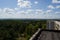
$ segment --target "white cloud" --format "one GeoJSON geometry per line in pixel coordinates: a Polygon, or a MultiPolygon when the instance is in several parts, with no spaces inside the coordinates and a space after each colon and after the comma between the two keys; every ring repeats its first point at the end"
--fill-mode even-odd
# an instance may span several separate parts
{"type": "Polygon", "coordinates": [[[55,6],[51,5],[49,5],[48,8],[51,9],[59,9],[60,7],[60,5],[55,6]]]}
{"type": "Polygon", "coordinates": [[[22,14],[26,14],[26,11],[19,11],[16,13],[21,15],[22,14]]]}
{"type": "Polygon", "coordinates": [[[2,12],[2,9],[0,7],[0,12],[2,12]]]}
{"type": "Polygon", "coordinates": [[[22,0],[18,0],[18,4],[17,5],[22,8],[31,8],[32,3],[30,1],[26,0],[27,1],[22,0]]]}
{"type": "Polygon", "coordinates": [[[0,12],[2,10],[0,7],[0,12]]]}
{"type": "Polygon", "coordinates": [[[42,18],[38,16],[41,16],[39,15],[43,16],[41,15],[43,11],[39,9],[32,10],[34,9],[29,9],[25,11],[15,11],[15,9],[6,8],[5,7],[0,15],[0,18],[42,18]]]}
{"type": "Polygon", "coordinates": [[[22,1],[24,0],[18,0],[18,2],[22,1]]]}
{"type": "Polygon", "coordinates": [[[4,8],[3,11],[5,13],[14,13],[16,11],[14,9],[8,8],[4,8]]]}
{"type": "Polygon", "coordinates": [[[46,13],[50,13],[54,10],[47,10],[46,13]]]}
{"type": "Polygon", "coordinates": [[[32,14],[34,11],[33,9],[30,9],[26,10],[26,13],[32,14]]]}
{"type": "Polygon", "coordinates": [[[36,4],[38,4],[38,1],[33,2],[36,4]]]}
{"type": "Polygon", "coordinates": [[[13,16],[15,13],[15,11],[13,9],[9,8],[3,8],[1,13],[0,14],[0,18],[13,18],[13,16]]]}
{"type": "Polygon", "coordinates": [[[55,16],[56,16],[57,19],[58,17],[55,14],[53,15],[50,14],[50,12],[52,12],[52,10],[47,10],[47,11],[44,11],[40,9],[35,9],[34,11],[33,9],[23,10],[23,11],[15,11],[15,9],[11,9],[11,8],[5,8],[0,10],[2,10],[2,13],[0,13],[0,20],[2,18],[3,19],[15,18],[15,19],[25,19],[26,18],[26,19],[47,19],[47,18],[51,18],[52,19],[52,18],[55,18],[55,16]],[[54,16],[55,15],[55,16],[54,16]],[[51,18],[52,17],[52,18],[51,18]]]}
{"type": "Polygon", "coordinates": [[[38,11],[42,12],[42,10],[40,9],[36,9],[36,11],[38,11]]]}
{"type": "Polygon", "coordinates": [[[44,12],[44,11],[40,9],[36,9],[36,13],[41,14],[45,13],[44,12]]]}
{"type": "Polygon", "coordinates": [[[20,8],[14,8],[14,10],[18,11],[20,8]]]}
{"type": "Polygon", "coordinates": [[[36,10],[30,9],[29,8],[26,12],[26,13],[31,14],[43,14],[44,13],[43,10],[39,9],[34,9],[36,10]]]}
{"type": "Polygon", "coordinates": [[[60,8],[60,4],[59,6],[56,6],[56,8],[60,8]]]}
{"type": "Polygon", "coordinates": [[[60,0],[52,0],[52,3],[60,3],[60,0]]]}
{"type": "Polygon", "coordinates": [[[0,16],[2,12],[2,11],[1,7],[0,10],[0,16]]]}
{"type": "Polygon", "coordinates": [[[55,14],[60,14],[60,12],[55,12],[55,14]]]}
{"type": "Polygon", "coordinates": [[[52,5],[49,5],[48,8],[50,9],[54,9],[56,8],[52,5]]]}

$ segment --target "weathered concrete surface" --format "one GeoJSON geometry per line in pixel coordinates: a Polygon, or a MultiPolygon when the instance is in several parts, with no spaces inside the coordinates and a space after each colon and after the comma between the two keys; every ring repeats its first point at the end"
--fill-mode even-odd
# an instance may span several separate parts
{"type": "Polygon", "coordinates": [[[60,40],[60,32],[56,32],[50,31],[42,31],[40,35],[37,40],[60,40]]]}
{"type": "Polygon", "coordinates": [[[33,38],[29,40],[60,40],[60,30],[50,30],[42,29],[42,31],[41,29],[37,35],[34,36],[36,37],[31,37],[33,38]]]}

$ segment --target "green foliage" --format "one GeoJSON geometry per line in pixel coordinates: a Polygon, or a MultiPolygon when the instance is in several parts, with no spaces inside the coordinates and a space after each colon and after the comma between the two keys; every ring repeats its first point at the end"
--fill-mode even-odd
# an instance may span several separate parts
{"type": "Polygon", "coordinates": [[[5,40],[3,39],[8,40],[18,40],[16,38],[20,39],[23,40],[23,39],[28,40],[37,30],[39,28],[44,28],[45,30],[46,26],[46,21],[44,20],[0,20],[0,40],[5,40]],[[22,38],[22,39],[21,39],[21,38],[22,38]]]}

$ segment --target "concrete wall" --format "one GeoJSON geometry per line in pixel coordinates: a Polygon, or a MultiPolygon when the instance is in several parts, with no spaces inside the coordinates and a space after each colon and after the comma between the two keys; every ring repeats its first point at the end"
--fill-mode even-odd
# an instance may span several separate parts
{"type": "Polygon", "coordinates": [[[54,29],[56,30],[60,30],[60,21],[54,21],[54,29]]]}

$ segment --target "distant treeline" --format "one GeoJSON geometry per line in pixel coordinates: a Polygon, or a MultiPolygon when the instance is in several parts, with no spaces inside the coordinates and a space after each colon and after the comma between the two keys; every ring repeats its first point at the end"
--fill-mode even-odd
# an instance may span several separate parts
{"type": "Polygon", "coordinates": [[[0,40],[27,40],[35,33],[38,28],[44,28],[45,30],[46,26],[46,20],[0,20],[0,40]]]}

